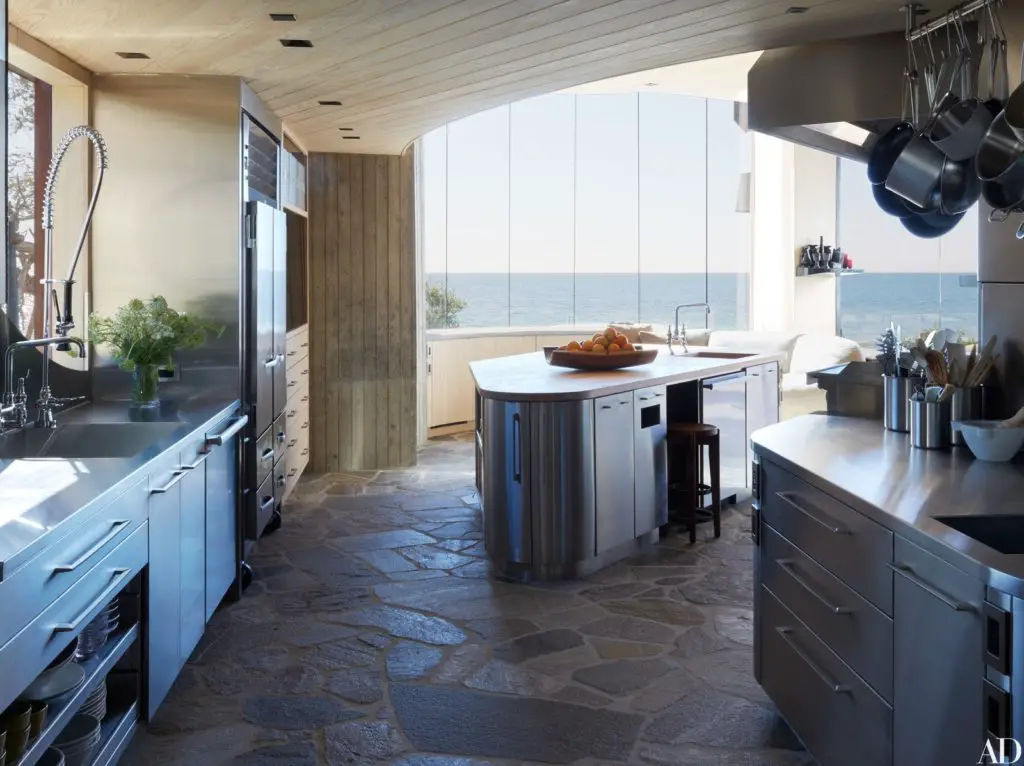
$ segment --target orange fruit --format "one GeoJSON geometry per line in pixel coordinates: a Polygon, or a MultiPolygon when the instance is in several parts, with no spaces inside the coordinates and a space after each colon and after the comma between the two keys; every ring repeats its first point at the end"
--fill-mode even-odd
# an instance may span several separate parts
{"type": "Polygon", "coordinates": [[[609,326],[604,332],[604,336],[607,340],[612,341],[616,338],[618,332],[609,326]]]}
{"type": "Polygon", "coordinates": [[[628,343],[628,339],[623,334],[618,334],[613,341],[621,347],[626,347],[624,346],[628,343]]]}
{"type": "Polygon", "coordinates": [[[623,347],[623,350],[626,351],[631,352],[635,351],[635,347],[630,343],[627,342],[623,347]]]}
{"type": "Polygon", "coordinates": [[[607,348],[601,344],[595,343],[592,349],[592,352],[598,354],[607,354],[608,352],[607,348]]]}
{"type": "Polygon", "coordinates": [[[618,343],[612,343],[608,345],[608,353],[614,353],[618,352],[623,349],[618,343]]]}
{"type": "Polygon", "coordinates": [[[592,340],[585,340],[581,346],[582,350],[587,351],[591,351],[595,345],[592,340]]]}
{"type": "Polygon", "coordinates": [[[568,345],[568,350],[577,350],[581,348],[581,344],[573,339],[568,345]]]}

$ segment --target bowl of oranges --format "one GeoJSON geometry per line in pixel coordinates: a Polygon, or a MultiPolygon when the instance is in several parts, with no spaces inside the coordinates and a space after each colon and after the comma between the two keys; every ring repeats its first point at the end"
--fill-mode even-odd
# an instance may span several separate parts
{"type": "Polygon", "coordinates": [[[563,346],[544,349],[546,359],[550,365],[575,369],[618,369],[650,363],[657,357],[657,349],[645,349],[629,342],[625,336],[610,326],[604,330],[584,340],[574,340],[563,346]]]}

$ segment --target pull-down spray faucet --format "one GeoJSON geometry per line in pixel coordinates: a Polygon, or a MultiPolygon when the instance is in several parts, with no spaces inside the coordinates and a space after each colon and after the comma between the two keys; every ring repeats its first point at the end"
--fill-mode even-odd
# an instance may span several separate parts
{"type": "MultiPolygon", "coordinates": [[[[43,347],[40,394],[37,403],[36,427],[55,427],[54,408],[68,401],[53,397],[49,387],[49,369],[54,345],[59,350],[68,351],[73,346],[85,357],[85,344],[80,338],[68,336],[68,332],[75,327],[72,308],[74,276],[91,224],[108,161],[107,149],[102,135],[92,127],[82,125],[72,128],[63,136],[51,159],[43,191],[42,210],[42,226],[44,238],[44,274],[40,282],[43,313],[42,334],[40,338],[9,344],[5,354],[6,381],[0,418],[4,426],[25,426],[24,402],[15,403],[13,371],[13,355],[20,348],[43,347]],[[83,137],[89,139],[97,154],[95,183],[66,279],[55,279],[53,273],[53,252],[54,192],[62,163],[69,148],[74,141],[83,137]],[[62,283],[64,303],[61,309],[56,286],[62,283]]],[[[19,398],[23,399],[24,381],[19,381],[19,398]]]]}

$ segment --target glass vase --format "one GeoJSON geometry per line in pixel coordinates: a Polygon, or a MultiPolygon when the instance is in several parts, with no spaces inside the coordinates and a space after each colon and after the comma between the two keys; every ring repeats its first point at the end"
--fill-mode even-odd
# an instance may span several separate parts
{"type": "Polygon", "coordinates": [[[158,366],[154,364],[136,364],[133,373],[132,401],[133,407],[146,408],[159,406],[158,387],[158,366]]]}

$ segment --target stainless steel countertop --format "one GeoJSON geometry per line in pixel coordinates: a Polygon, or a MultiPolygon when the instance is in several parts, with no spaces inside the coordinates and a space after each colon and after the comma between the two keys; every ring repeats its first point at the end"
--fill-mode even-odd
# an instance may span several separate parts
{"type": "MultiPolygon", "coordinates": [[[[617,370],[576,370],[553,366],[547,363],[542,351],[472,362],[470,368],[478,390],[484,398],[505,401],[546,401],[551,402],[590,399],[646,387],[694,381],[739,371],[751,366],[784,359],[784,352],[750,352],[747,357],[732,359],[671,355],[667,346],[644,344],[644,348],[656,348],[659,352],[657,358],[649,364],[617,370]]],[[[718,349],[693,345],[691,351],[702,353],[745,353],[743,349],[718,349]]]]}
{"type": "Polygon", "coordinates": [[[912,449],[908,435],[884,431],[880,421],[816,414],[806,415],[759,430],[751,437],[756,452],[960,569],[1011,595],[1024,597],[1024,555],[1005,555],[935,520],[935,516],[1024,515],[1024,463],[1019,459],[1010,463],[992,463],[975,460],[966,446],[944,451],[912,449]]]}
{"type": "MultiPolygon", "coordinates": [[[[223,395],[198,395],[179,400],[162,396],[163,400],[160,414],[154,421],[180,423],[180,427],[158,440],[141,453],[129,458],[71,459],[46,458],[36,459],[0,460],[0,581],[10,576],[29,560],[53,543],[78,529],[90,516],[90,511],[99,509],[137,478],[141,478],[152,461],[198,432],[211,428],[238,409],[240,402],[223,395]]],[[[124,401],[98,401],[57,414],[59,424],[130,422],[128,403],[124,401]]]]}

